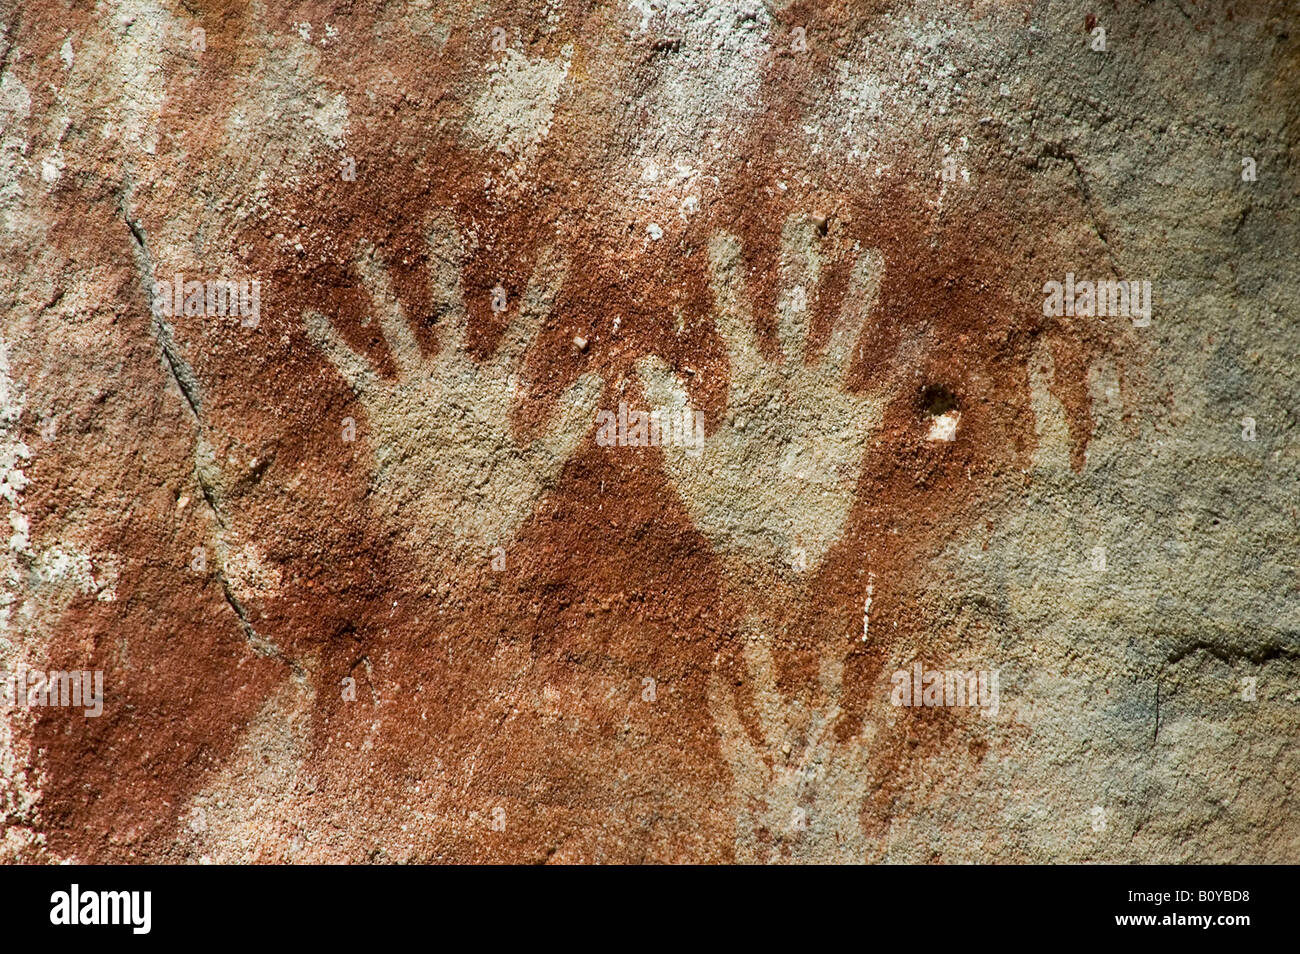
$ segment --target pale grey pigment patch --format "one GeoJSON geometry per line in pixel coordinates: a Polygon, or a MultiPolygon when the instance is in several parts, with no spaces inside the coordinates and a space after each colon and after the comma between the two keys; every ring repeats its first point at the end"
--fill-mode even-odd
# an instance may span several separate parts
{"type": "MultiPolygon", "coordinates": [[[[223,152],[235,167],[246,167],[250,173],[255,169],[250,160],[273,150],[281,160],[272,171],[256,164],[258,191],[278,182],[293,182],[302,166],[322,152],[339,153],[345,145],[350,112],[345,94],[332,92],[322,78],[324,67],[322,60],[328,55],[297,33],[267,36],[246,78],[244,93],[225,119],[223,152]],[[287,124],[281,120],[286,116],[298,117],[296,122],[287,124]]],[[[251,5],[256,23],[266,23],[266,8],[260,1],[251,5]]]]}
{"type": "Polygon", "coordinates": [[[311,741],[311,717],[317,694],[310,680],[286,680],[256,714],[235,751],[223,767],[210,778],[179,815],[183,826],[182,840],[201,863],[238,864],[313,860],[299,820],[306,816],[306,793],[314,786],[305,764],[311,741]]]}
{"type": "Polygon", "coordinates": [[[32,164],[28,156],[28,139],[24,132],[27,120],[30,114],[31,99],[29,89],[16,77],[15,70],[11,69],[0,75],[0,208],[4,213],[6,230],[13,228],[10,209],[23,197],[22,179],[32,174],[32,164]]]}
{"type": "Polygon", "coordinates": [[[105,130],[105,137],[119,138],[128,150],[154,155],[158,145],[158,125],[166,94],[165,51],[169,42],[178,42],[180,24],[163,5],[145,0],[117,0],[106,5],[108,17],[116,30],[109,67],[112,71],[120,98],[115,113],[121,119],[105,130]]]}
{"type": "Polygon", "coordinates": [[[567,47],[559,59],[531,58],[516,49],[510,49],[488,65],[488,86],[475,102],[466,130],[472,137],[513,158],[519,157],[526,149],[546,136],[549,131],[562,88],[569,71],[572,49],[567,47]]]}
{"type": "Polygon", "coordinates": [[[874,25],[870,35],[863,38],[837,62],[834,78],[811,89],[813,101],[799,128],[808,150],[814,154],[828,153],[839,160],[866,164],[879,173],[899,159],[910,156],[914,160],[919,144],[923,152],[935,144],[972,134],[978,125],[972,114],[994,100],[993,80],[1017,83],[1004,66],[1008,59],[1003,38],[1018,27],[1008,12],[994,9],[965,21],[957,10],[943,20],[929,20],[886,10],[874,25]]]}
{"type": "Polygon", "coordinates": [[[623,191],[658,204],[680,206],[691,194],[682,195],[681,178],[716,175],[727,161],[725,147],[758,103],[763,67],[771,42],[772,16],[758,0],[633,0],[629,4],[631,36],[635,43],[655,39],[667,44],[634,79],[637,91],[624,108],[625,121],[638,124],[634,154],[627,163],[623,191]],[[657,181],[662,169],[669,176],[662,185],[646,186],[657,181]],[[645,179],[646,170],[652,170],[653,178],[645,179]]]}

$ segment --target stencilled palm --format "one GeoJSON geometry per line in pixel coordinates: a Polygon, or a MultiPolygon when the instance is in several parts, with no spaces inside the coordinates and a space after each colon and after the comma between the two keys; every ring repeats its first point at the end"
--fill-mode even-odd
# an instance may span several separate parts
{"type": "MultiPolygon", "coordinates": [[[[811,308],[824,276],[816,226],[804,217],[790,216],[782,230],[781,292],[777,305],[782,362],[768,362],[759,352],[738,240],[724,233],[713,238],[709,250],[717,326],[726,343],[730,364],[730,384],[726,420],[706,439],[701,454],[664,453],[665,466],[696,525],[719,551],[733,558],[779,566],[814,567],[839,537],[851,507],[868,440],[883,417],[885,386],[878,380],[872,394],[850,393],[845,383],[861,329],[879,294],[884,258],[875,250],[856,253],[843,306],[823,355],[807,354],[811,308]]],[[[678,412],[691,406],[684,383],[655,355],[638,363],[648,400],[678,412]]]]}
{"type": "Polygon", "coordinates": [[[772,657],[766,641],[760,637],[746,642],[745,655],[752,682],[754,704],[762,738],[757,745],[742,722],[731,691],[717,672],[710,681],[710,705],[721,736],[721,747],[736,782],[736,861],[745,863],[798,862],[841,863],[865,861],[868,848],[858,817],[869,789],[867,751],[876,730],[868,722],[848,740],[837,741],[834,728],[841,714],[840,699],[844,665],[836,653],[828,653],[821,661],[818,690],[820,701],[809,704],[787,699],[777,690],[772,657]]]}
{"type": "Polygon", "coordinates": [[[389,518],[406,527],[406,541],[434,559],[486,559],[493,547],[507,546],[592,424],[603,381],[598,375],[586,374],[572,385],[541,435],[524,443],[517,440],[509,421],[525,353],[550,314],[564,277],[565,267],[554,255],[543,256],[494,357],[477,362],[466,349],[467,313],[460,286],[461,251],[454,224],[441,219],[430,232],[434,307],[444,315],[444,330],[435,354],[423,356],[377,251],[363,252],[359,265],[399,375],[395,381],[384,380],[366,358],[347,345],[329,319],[311,310],[304,315],[308,333],[356,393],[366,409],[376,468],[371,489],[389,518]]]}

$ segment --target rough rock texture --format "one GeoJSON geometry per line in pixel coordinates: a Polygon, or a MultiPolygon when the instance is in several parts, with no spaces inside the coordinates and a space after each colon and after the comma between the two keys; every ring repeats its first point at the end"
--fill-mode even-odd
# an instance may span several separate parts
{"type": "Polygon", "coordinates": [[[17,861],[671,861],[1300,861],[1300,498],[1297,222],[1300,12],[1293,2],[1110,2],[677,0],[329,3],[0,0],[0,485],[11,533],[0,560],[0,670],[103,670],[103,712],[9,704],[0,719],[0,856],[17,861]],[[937,669],[998,673],[998,705],[898,706],[895,673],[937,669]],[[1046,283],[1076,280],[1150,282],[1150,317],[1048,313],[1046,283]],[[696,446],[606,446],[622,405],[703,426],[696,446]],[[177,276],[248,283],[238,316],[160,306],[177,276]]]}

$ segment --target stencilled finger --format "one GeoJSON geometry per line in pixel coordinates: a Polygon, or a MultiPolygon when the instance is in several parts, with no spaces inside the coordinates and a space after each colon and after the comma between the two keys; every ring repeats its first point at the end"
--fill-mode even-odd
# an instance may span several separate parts
{"type": "Polygon", "coordinates": [[[562,397],[540,442],[542,450],[553,461],[562,462],[567,460],[593,425],[598,403],[603,390],[603,378],[597,373],[588,373],[578,378],[562,397]]]}
{"type": "Polygon", "coordinates": [[[309,310],[304,313],[304,323],[309,338],[325,355],[355,393],[361,394],[373,388],[378,380],[378,376],[369,361],[354,350],[345,342],[330,319],[317,311],[309,310]]]}
{"type": "Polygon", "coordinates": [[[646,397],[654,407],[663,407],[674,411],[691,410],[691,402],[683,380],[657,355],[647,355],[638,360],[637,369],[646,397]]]}
{"type": "Polygon", "coordinates": [[[749,396],[761,370],[761,359],[757,347],[756,335],[744,277],[744,265],[741,245],[735,237],[725,233],[720,233],[711,240],[708,253],[715,306],[715,324],[726,345],[730,364],[731,392],[733,396],[749,396]]]}
{"type": "Polygon", "coordinates": [[[836,652],[832,650],[825,653],[819,662],[819,686],[824,700],[831,706],[838,707],[842,683],[844,668],[843,658],[836,652]]]}
{"type": "Polygon", "coordinates": [[[764,771],[765,766],[741,720],[732,691],[724,680],[715,672],[710,675],[709,688],[709,706],[721,739],[722,754],[732,768],[733,775],[739,785],[759,789],[766,781],[752,773],[764,771]]]}
{"type": "Polygon", "coordinates": [[[468,315],[463,296],[461,281],[463,251],[458,230],[453,217],[446,212],[436,217],[429,231],[428,240],[432,314],[435,321],[443,330],[439,343],[439,358],[464,356],[467,342],[468,315]]]}
{"type": "Polygon", "coordinates": [[[1036,443],[1032,458],[1035,469],[1043,471],[1067,471],[1070,464],[1070,441],[1067,417],[1064,406],[1050,390],[1055,377],[1055,364],[1049,347],[1044,341],[1040,341],[1031,356],[1029,367],[1030,401],[1035,421],[1036,443]]]}
{"type": "Polygon", "coordinates": [[[1119,371],[1115,358],[1103,354],[1090,365],[1088,383],[1091,402],[1092,429],[1085,455],[1085,468],[1091,468],[1104,465],[1113,460],[1123,447],[1125,438],[1124,432],[1123,403],[1119,371]]]}
{"type": "Polygon", "coordinates": [[[785,742],[788,729],[787,702],[778,689],[775,678],[775,666],[767,639],[761,635],[751,639],[747,633],[744,654],[751,678],[754,705],[767,747],[772,751],[780,751],[785,742]]]}
{"type": "Polygon", "coordinates": [[[807,348],[813,297],[820,281],[821,273],[821,259],[818,247],[819,233],[809,216],[794,214],[787,218],[782,230],[781,253],[779,272],[781,291],[777,300],[778,334],[782,353],[787,366],[803,361],[807,348]]]}
{"type": "Polygon", "coordinates": [[[843,659],[839,654],[832,651],[822,657],[819,666],[820,705],[813,710],[809,733],[810,744],[820,745],[826,742],[825,734],[831,730],[841,713],[839,703],[843,674],[843,659]]]}
{"type": "Polygon", "coordinates": [[[549,251],[542,255],[535,268],[517,314],[505,330],[494,361],[495,371],[501,376],[519,370],[526,353],[536,339],[552,310],[561,290],[567,271],[567,263],[560,254],[549,251]]]}
{"type": "Polygon", "coordinates": [[[637,362],[637,371],[645,398],[658,413],[661,421],[690,422],[689,433],[684,432],[679,435],[686,449],[685,453],[664,453],[664,461],[670,472],[679,477],[686,476],[692,469],[692,463],[700,459],[703,454],[706,442],[702,415],[698,414],[693,406],[683,379],[677,374],[657,355],[646,355],[637,362]]]}
{"type": "Polygon", "coordinates": [[[404,311],[392,287],[384,261],[378,250],[372,247],[362,248],[358,261],[358,267],[380,321],[381,329],[397,367],[405,375],[416,372],[421,364],[421,354],[417,340],[406,319],[404,311]]]}
{"type": "Polygon", "coordinates": [[[884,269],[884,258],[877,249],[869,249],[858,256],[851,271],[845,299],[839,319],[831,332],[824,359],[827,376],[834,380],[846,382],[853,362],[853,358],[867,320],[875,308],[879,298],[884,269]]]}

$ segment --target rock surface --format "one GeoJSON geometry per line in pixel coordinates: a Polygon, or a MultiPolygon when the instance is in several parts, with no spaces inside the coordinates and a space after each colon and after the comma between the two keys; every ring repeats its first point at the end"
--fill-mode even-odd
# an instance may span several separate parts
{"type": "Polygon", "coordinates": [[[7,705],[0,720],[0,853],[7,861],[152,862],[1300,861],[1300,501],[1297,159],[1300,17],[1293,3],[831,2],[662,0],[366,3],[0,3],[0,451],[10,536],[4,551],[0,671],[102,671],[102,715],[69,706],[7,705]],[[896,706],[916,667],[997,677],[964,705],[896,706]],[[1053,307],[1048,283],[1126,281],[1139,298],[1100,309],[1053,307]]]}

